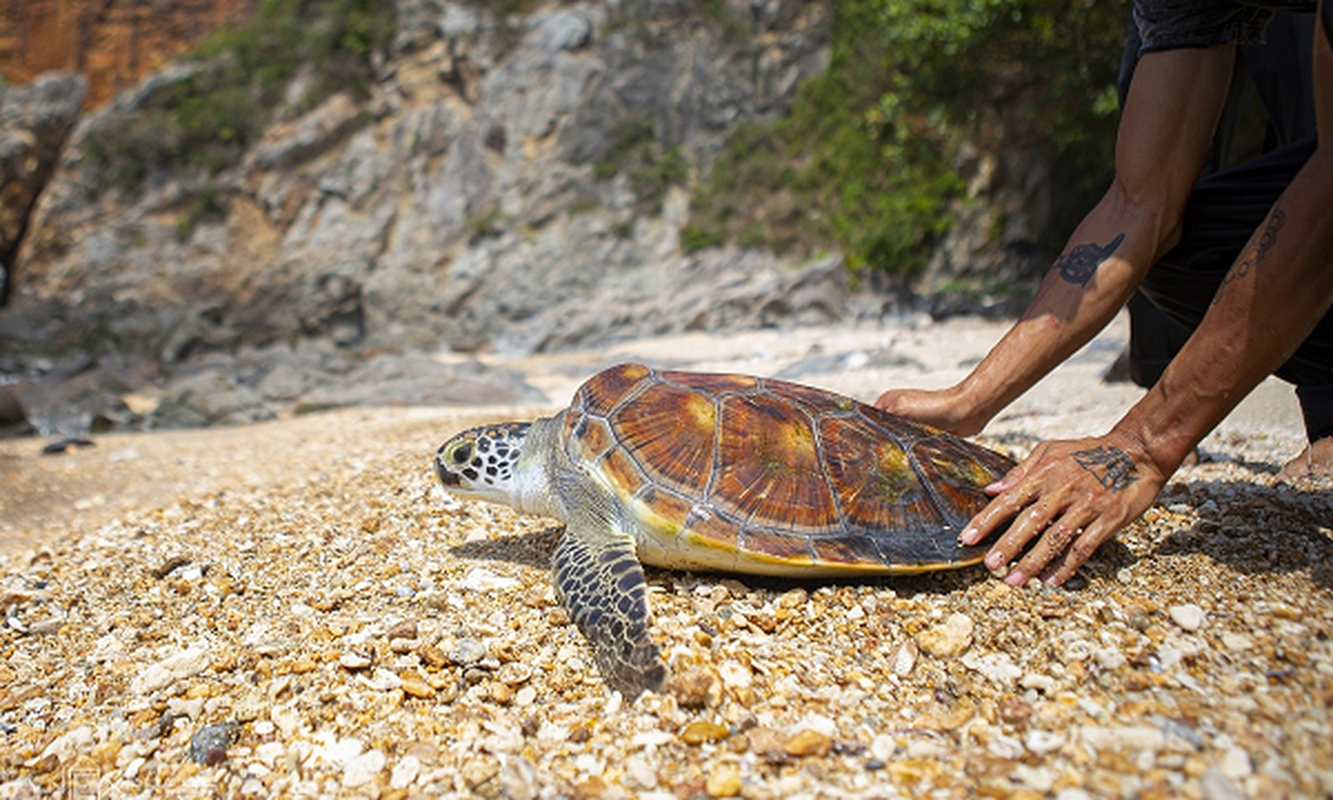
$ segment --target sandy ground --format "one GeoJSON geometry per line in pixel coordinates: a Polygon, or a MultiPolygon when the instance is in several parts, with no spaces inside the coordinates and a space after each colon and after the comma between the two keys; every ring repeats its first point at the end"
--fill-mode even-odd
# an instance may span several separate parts
{"type": "MultiPolygon", "coordinates": [[[[656,635],[677,677],[669,691],[628,703],[606,691],[549,587],[545,565],[558,534],[549,522],[447,498],[434,483],[428,458],[445,436],[479,421],[536,415],[558,408],[588,374],[617,361],[781,375],[871,400],[887,387],[941,386],[960,378],[1005,329],[1003,323],[957,321],[642,340],[603,350],[511,361],[553,400],[549,408],[385,408],[344,411],[240,428],[97,437],[96,446],[44,457],[36,440],[0,441],[0,606],[0,800],[95,788],[104,797],[714,796],[1317,797],[1333,793],[1333,595],[1333,497],[1325,486],[1275,487],[1276,468],[1304,444],[1290,389],[1266,383],[1202,444],[1203,462],[1180,472],[1151,512],[1092,560],[1072,590],[1008,589],[979,569],[870,583],[789,583],[650,571],[656,635]]],[[[1022,456],[1040,439],[1104,431],[1140,394],[1134,387],[1099,380],[1123,343],[1123,320],[993,422],[982,441],[1022,456]]]]}

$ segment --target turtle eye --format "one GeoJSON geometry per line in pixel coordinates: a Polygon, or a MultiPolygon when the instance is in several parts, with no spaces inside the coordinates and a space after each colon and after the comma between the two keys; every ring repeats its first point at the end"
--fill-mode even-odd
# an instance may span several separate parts
{"type": "Polygon", "coordinates": [[[454,449],[450,456],[454,463],[458,465],[464,465],[468,463],[472,456],[472,452],[473,448],[471,443],[464,442],[454,449]]]}

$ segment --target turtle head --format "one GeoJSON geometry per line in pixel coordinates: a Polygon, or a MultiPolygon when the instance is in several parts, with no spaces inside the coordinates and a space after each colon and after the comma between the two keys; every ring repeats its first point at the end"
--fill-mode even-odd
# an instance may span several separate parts
{"type": "Polygon", "coordinates": [[[447,441],[437,450],[434,461],[436,473],[444,487],[452,494],[463,498],[476,499],[515,505],[517,491],[520,455],[530,427],[527,422],[511,422],[478,427],[463,431],[447,441]]]}
{"type": "Polygon", "coordinates": [[[440,446],[434,457],[435,471],[445,489],[456,497],[508,505],[518,510],[564,519],[563,506],[554,500],[545,457],[548,448],[542,447],[549,420],[537,420],[533,422],[509,422],[476,427],[459,433],[440,446]]]}

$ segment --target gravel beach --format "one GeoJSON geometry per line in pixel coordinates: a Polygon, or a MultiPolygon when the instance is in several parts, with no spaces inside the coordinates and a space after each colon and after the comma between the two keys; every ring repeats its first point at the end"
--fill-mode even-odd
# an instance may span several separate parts
{"type": "MultiPolygon", "coordinates": [[[[1181,470],[1146,517],[1101,550],[1068,589],[1009,588],[980,569],[862,582],[789,582],[648,570],[657,639],[675,675],[667,691],[628,703],[604,688],[585,645],[555,602],[546,567],[559,530],[549,521],[447,498],[429,468],[435,446],[465,425],[553,412],[588,374],[620,360],[788,377],[871,400],[889,386],[939,386],[960,378],[1006,328],[1001,322],[917,320],[880,325],[644,340],[594,352],[489,361],[520,369],[552,400],[545,408],[372,408],[296,417],[255,426],[95,437],[95,444],[44,457],[39,440],[0,441],[0,655],[0,799],[35,797],[819,797],[1208,798],[1327,797],[1333,792],[1333,486],[1274,484],[1278,467],[1304,444],[1290,388],[1267,382],[1202,444],[1200,463],[1181,470]]],[[[1101,432],[1141,393],[1099,378],[1119,352],[1127,325],[1121,320],[991,425],[980,441],[1022,457],[1042,438],[1101,432]]]]}

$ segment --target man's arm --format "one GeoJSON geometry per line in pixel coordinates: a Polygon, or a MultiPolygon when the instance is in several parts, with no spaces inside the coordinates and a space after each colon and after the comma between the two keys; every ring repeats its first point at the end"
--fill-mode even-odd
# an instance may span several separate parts
{"type": "Polygon", "coordinates": [[[1235,46],[1152,53],[1142,58],[1131,85],[1117,139],[1115,180],[1106,194],[1075,231],[1062,255],[1057,259],[1025,313],[966,379],[953,387],[936,392],[900,391],[886,393],[876,402],[884,409],[964,434],[975,434],[996,414],[1103,329],[1132,294],[1153,262],[1177,240],[1182,213],[1209,146],[1228,91],[1235,46]]]}
{"type": "Polygon", "coordinates": [[[1146,510],[1183,458],[1248,392],[1289,357],[1333,305],[1333,113],[1333,49],[1326,34],[1319,33],[1314,48],[1314,86],[1319,138],[1318,148],[1274,206],[1231,269],[1198,328],[1155,385],[1105,436],[1077,441],[1046,443],[990,490],[997,495],[960,537],[969,545],[983,540],[1007,521],[1014,521],[985,558],[988,566],[998,568],[1010,562],[1030,541],[1035,543],[1005,580],[1017,585],[1045,571],[1051,583],[1063,583],[1107,539],[1146,510]]]}

